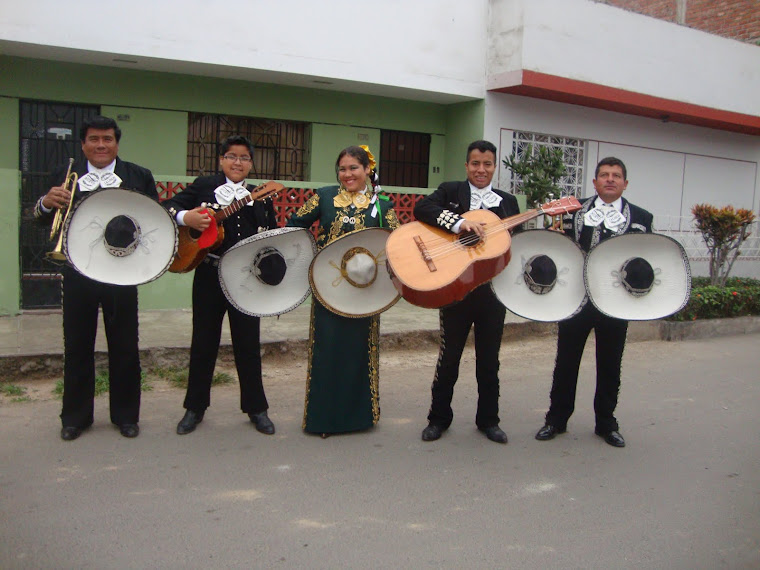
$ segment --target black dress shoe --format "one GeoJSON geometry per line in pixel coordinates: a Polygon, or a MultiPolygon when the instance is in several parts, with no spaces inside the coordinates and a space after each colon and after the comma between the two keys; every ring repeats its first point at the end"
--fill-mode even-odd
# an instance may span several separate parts
{"type": "Polygon", "coordinates": [[[555,426],[547,423],[536,433],[535,438],[540,441],[550,440],[554,438],[557,434],[565,433],[566,429],[559,429],[555,426]]]}
{"type": "Polygon", "coordinates": [[[119,428],[121,435],[128,438],[136,438],[139,434],[139,426],[136,424],[120,424],[119,428]]]}
{"type": "Polygon", "coordinates": [[[442,435],[445,430],[442,426],[435,424],[429,424],[422,432],[421,437],[423,441],[434,441],[439,439],[442,435]]]}
{"type": "Polygon", "coordinates": [[[81,435],[83,431],[81,428],[74,426],[64,426],[61,430],[60,436],[62,440],[67,441],[71,441],[77,439],[81,435]]]}
{"type": "Polygon", "coordinates": [[[508,442],[507,434],[497,425],[486,428],[482,430],[485,434],[488,439],[494,442],[505,444],[508,442]]]}
{"type": "Polygon", "coordinates": [[[259,413],[255,414],[252,413],[248,414],[251,422],[255,425],[256,429],[260,432],[269,435],[275,434],[275,427],[272,421],[268,416],[267,411],[259,413]]]}
{"type": "Polygon", "coordinates": [[[183,417],[177,426],[176,431],[177,434],[182,435],[190,433],[195,430],[197,426],[203,419],[205,412],[197,412],[188,409],[183,417]]]}
{"type": "Polygon", "coordinates": [[[595,433],[604,439],[605,442],[612,446],[621,448],[625,446],[625,441],[623,437],[619,432],[615,430],[607,432],[600,432],[599,430],[595,430],[595,433]]]}

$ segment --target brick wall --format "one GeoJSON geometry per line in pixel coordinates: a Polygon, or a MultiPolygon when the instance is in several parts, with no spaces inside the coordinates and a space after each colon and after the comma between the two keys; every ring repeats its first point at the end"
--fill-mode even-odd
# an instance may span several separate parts
{"type": "MultiPolygon", "coordinates": [[[[760,42],[760,0],[681,0],[685,5],[685,20],[683,24],[689,27],[729,38],[751,43],[760,42]]],[[[604,3],[631,11],[671,22],[677,22],[679,0],[596,0],[604,3]]]]}

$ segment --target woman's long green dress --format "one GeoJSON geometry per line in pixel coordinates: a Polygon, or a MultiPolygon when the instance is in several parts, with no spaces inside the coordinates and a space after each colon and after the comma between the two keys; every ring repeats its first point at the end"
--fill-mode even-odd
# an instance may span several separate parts
{"type": "MultiPolygon", "coordinates": [[[[379,394],[379,315],[362,318],[350,318],[339,316],[326,308],[312,295],[305,406],[303,428],[306,432],[331,434],[367,429],[377,423],[380,415],[379,394]]],[[[397,228],[399,223],[390,202],[384,198],[376,200],[381,214],[372,216],[376,203],[369,203],[371,194],[356,196],[337,186],[330,186],[316,190],[314,194],[288,221],[288,226],[309,228],[315,221],[319,222],[317,244],[320,249],[348,232],[371,227],[397,228]]]]}

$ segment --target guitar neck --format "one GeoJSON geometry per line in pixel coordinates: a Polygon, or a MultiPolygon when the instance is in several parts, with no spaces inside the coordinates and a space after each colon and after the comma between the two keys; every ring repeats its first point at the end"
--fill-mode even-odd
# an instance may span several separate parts
{"type": "Polygon", "coordinates": [[[539,216],[545,212],[540,208],[528,211],[505,218],[500,221],[505,230],[509,230],[539,216]]]}
{"type": "Polygon", "coordinates": [[[228,206],[221,209],[214,214],[215,221],[219,224],[228,217],[235,214],[252,201],[265,199],[279,192],[284,186],[278,183],[270,182],[253,189],[248,196],[232,203],[228,206]]]}

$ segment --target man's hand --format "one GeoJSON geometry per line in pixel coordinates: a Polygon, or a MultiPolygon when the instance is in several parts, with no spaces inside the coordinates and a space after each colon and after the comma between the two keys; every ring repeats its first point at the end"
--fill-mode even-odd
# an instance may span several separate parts
{"type": "Polygon", "coordinates": [[[477,235],[482,240],[485,236],[485,230],[484,228],[485,224],[481,222],[472,222],[468,220],[464,220],[460,226],[460,232],[471,232],[477,235]]]}
{"type": "Polygon", "coordinates": [[[62,186],[57,186],[51,188],[47,194],[43,197],[42,204],[46,209],[59,209],[68,207],[71,197],[71,193],[62,186]]]}
{"type": "Polygon", "coordinates": [[[188,226],[199,231],[203,231],[209,227],[212,222],[212,218],[208,213],[206,208],[202,207],[197,207],[186,212],[183,218],[183,222],[188,226]]]}

